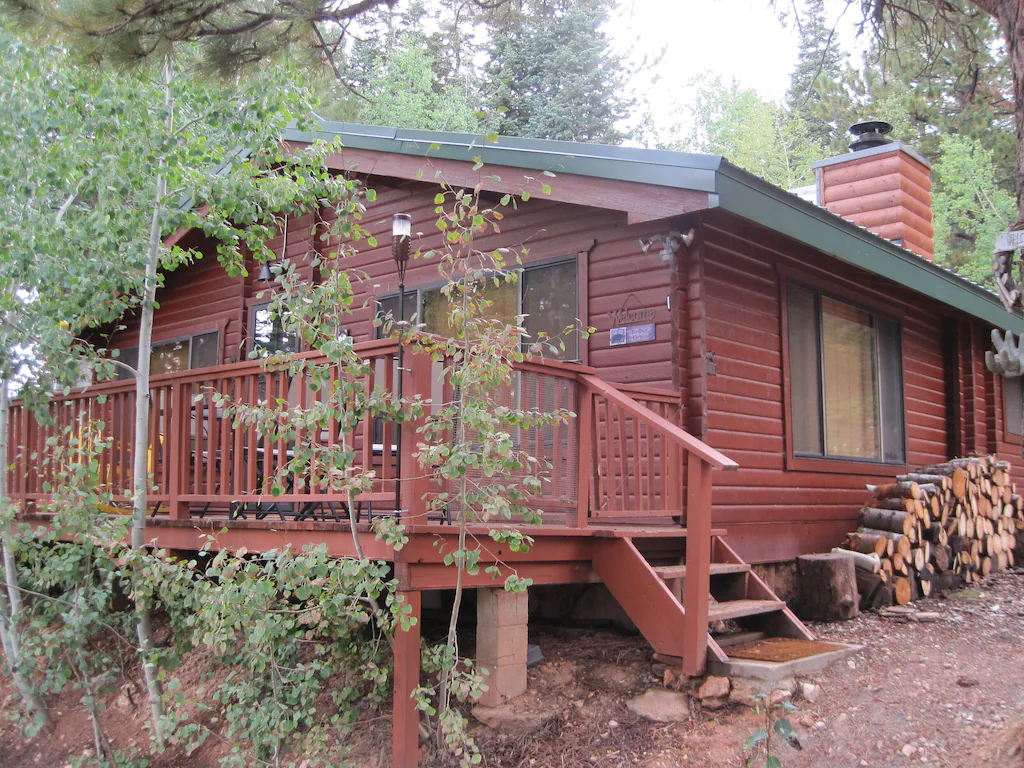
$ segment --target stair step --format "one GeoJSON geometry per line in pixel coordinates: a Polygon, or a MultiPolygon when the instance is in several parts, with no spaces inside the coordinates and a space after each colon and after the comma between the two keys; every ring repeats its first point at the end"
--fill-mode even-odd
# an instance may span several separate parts
{"type": "MultiPolygon", "coordinates": [[[[710,563],[710,573],[712,576],[717,575],[732,574],[748,572],[751,568],[749,564],[745,563],[710,563]]],[[[668,566],[652,566],[653,570],[663,579],[685,578],[686,570],[686,565],[670,565],[668,566]]]]}
{"type": "Polygon", "coordinates": [[[767,638],[767,632],[757,631],[743,631],[714,636],[714,639],[721,649],[737,645],[755,642],[767,638]]]}
{"type": "Polygon", "coordinates": [[[777,600],[764,600],[743,599],[713,604],[709,606],[709,622],[729,620],[777,611],[785,607],[785,602],[777,600]]]}

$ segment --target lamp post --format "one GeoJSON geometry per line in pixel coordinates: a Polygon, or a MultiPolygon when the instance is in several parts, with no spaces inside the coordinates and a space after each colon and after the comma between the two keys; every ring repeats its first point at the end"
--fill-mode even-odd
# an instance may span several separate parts
{"type": "MultiPolygon", "coordinates": [[[[405,314],[405,276],[410,254],[411,228],[411,218],[409,214],[398,213],[393,216],[392,229],[392,252],[398,275],[399,296],[398,301],[399,327],[397,361],[398,377],[396,392],[399,402],[403,397],[404,363],[404,346],[403,342],[405,314]]],[[[396,510],[401,511],[402,428],[399,426],[395,439],[396,457],[396,510]]],[[[383,450],[390,452],[390,446],[382,446],[383,450]]]]}

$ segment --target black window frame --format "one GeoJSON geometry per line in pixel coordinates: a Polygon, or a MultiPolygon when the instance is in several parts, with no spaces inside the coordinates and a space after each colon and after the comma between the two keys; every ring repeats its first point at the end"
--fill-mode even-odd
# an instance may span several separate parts
{"type": "MultiPolygon", "coordinates": [[[[574,271],[576,302],[574,323],[578,326],[584,323],[576,323],[580,318],[580,294],[578,260],[577,254],[573,254],[539,262],[527,264],[510,271],[515,271],[520,274],[516,282],[516,313],[521,316],[524,306],[524,276],[529,273],[567,264],[571,264],[576,267],[574,271]]],[[[407,314],[422,323],[425,294],[437,291],[444,286],[446,282],[433,282],[424,285],[405,289],[407,314]],[[408,311],[410,296],[414,300],[412,312],[408,311]]],[[[382,303],[397,300],[399,294],[397,290],[375,296],[376,318],[380,317],[383,311],[382,303]]],[[[576,343],[576,356],[566,359],[562,362],[581,362],[582,346],[577,327],[572,330],[576,343]]],[[[536,339],[522,339],[521,348],[525,351],[536,339]]],[[[379,324],[375,330],[375,338],[380,339],[383,335],[383,329],[379,324]]],[[[397,316],[397,303],[394,311],[397,316]]],[[[530,323],[527,317],[526,324],[530,323]]]]}
{"type": "Polygon", "coordinates": [[[787,434],[790,441],[788,455],[799,461],[825,462],[837,464],[861,464],[885,466],[907,466],[907,444],[905,380],[903,348],[903,331],[901,318],[856,301],[844,295],[798,279],[789,278],[786,282],[786,308],[787,326],[784,330],[787,340],[786,378],[790,424],[787,434]],[[879,458],[829,453],[826,417],[827,409],[826,396],[822,296],[868,314],[872,320],[871,326],[874,332],[874,345],[875,398],[878,411],[879,458]],[[794,386],[792,381],[794,350],[791,335],[793,288],[813,294],[817,344],[818,430],[821,452],[797,450],[792,421],[794,409],[800,406],[794,400],[794,386]],[[891,365],[896,380],[887,382],[883,380],[882,363],[882,327],[880,320],[890,324],[898,336],[894,345],[895,359],[891,365]],[[900,439],[895,447],[888,443],[886,419],[893,418],[886,408],[886,403],[898,402],[898,423],[887,426],[898,426],[900,439]],[[886,385],[894,385],[897,390],[894,396],[885,397],[886,385]],[[886,458],[891,449],[898,449],[898,457],[886,458]]]}
{"type": "MultiPolygon", "coordinates": [[[[252,303],[249,308],[248,319],[248,344],[250,356],[257,349],[256,328],[256,316],[257,312],[263,309],[269,309],[273,302],[269,300],[252,303]]],[[[294,336],[294,349],[286,350],[279,349],[271,350],[267,353],[267,357],[281,352],[294,354],[300,352],[302,348],[302,340],[299,334],[296,332],[289,335],[294,336]]],[[[273,323],[280,322],[280,319],[276,314],[273,323]]],[[[268,346],[260,344],[259,346],[265,350],[269,350],[268,346]]]]}
{"type": "MultiPolygon", "coordinates": [[[[194,365],[194,356],[195,348],[192,341],[198,337],[212,335],[216,335],[216,345],[218,361],[211,366],[201,366],[210,367],[220,364],[221,354],[221,331],[219,327],[203,329],[195,333],[151,341],[151,356],[159,347],[184,342],[188,343],[188,370],[195,370],[199,369],[194,365]]],[[[139,346],[136,345],[119,350],[118,360],[126,362],[126,357],[130,355],[134,356],[134,361],[128,364],[135,368],[137,367],[139,346]]],[[[134,378],[131,374],[122,368],[118,367],[116,376],[116,380],[128,380],[134,378]]]]}

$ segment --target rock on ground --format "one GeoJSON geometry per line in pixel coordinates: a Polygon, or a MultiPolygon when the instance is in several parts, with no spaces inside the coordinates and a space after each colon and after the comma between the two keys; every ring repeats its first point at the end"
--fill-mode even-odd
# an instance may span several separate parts
{"type": "Polygon", "coordinates": [[[686,694],[662,689],[651,688],[642,695],[627,701],[626,705],[629,710],[637,715],[653,721],[667,723],[680,722],[690,717],[689,700],[686,694]]]}
{"type": "Polygon", "coordinates": [[[473,707],[472,714],[476,719],[489,727],[509,735],[525,735],[538,730],[548,722],[556,717],[558,713],[551,711],[540,711],[524,706],[525,702],[521,698],[514,701],[494,707],[480,706],[473,707]]]}
{"type": "Polygon", "coordinates": [[[728,702],[752,708],[758,705],[770,704],[774,705],[790,698],[795,685],[792,679],[769,682],[755,679],[743,678],[733,678],[728,702]],[[768,699],[758,699],[757,696],[764,696],[768,699]]]}

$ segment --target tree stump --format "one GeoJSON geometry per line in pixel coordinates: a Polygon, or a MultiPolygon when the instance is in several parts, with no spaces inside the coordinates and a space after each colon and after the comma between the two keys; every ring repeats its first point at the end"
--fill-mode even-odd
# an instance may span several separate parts
{"type": "Polygon", "coordinates": [[[854,560],[851,556],[840,553],[823,553],[797,557],[799,580],[798,597],[796,603],[796,612],[803,619],[817,621],[836,621],[854,619],[859,613],[859,598],[854,560]]]}

